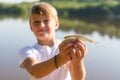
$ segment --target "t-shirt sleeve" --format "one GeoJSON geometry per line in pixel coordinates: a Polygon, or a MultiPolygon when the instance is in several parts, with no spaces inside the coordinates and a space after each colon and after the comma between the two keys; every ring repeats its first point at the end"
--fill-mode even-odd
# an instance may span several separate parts
{"type": "Polygon", "coordinates": [[[19,52],[19,56],[20,60],[19,63],[20,61],[20,65],[22,68],[22,64],[24,60],[30,57],[36,57],[34,53],[33,52],[32,47],[26,46],[28,47],[22,48],[19,52]]]}

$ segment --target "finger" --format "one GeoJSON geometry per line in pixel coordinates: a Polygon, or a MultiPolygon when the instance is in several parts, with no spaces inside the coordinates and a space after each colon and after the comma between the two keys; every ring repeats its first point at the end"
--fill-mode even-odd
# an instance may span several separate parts
{"type": "Polygon", "coordinates": [[[76,44],[79,42],[84,45],[84,42],[82,41],[78,38],[77,37],[74,41],[75,45],[76,44]]]}
{"type": "Polygon", "coordinates": [[[65,50],[66,51],[61,51],[60,54],[62,54],[65,58],[65,55],[67,59],[68,57],[71,61],[71,54],[70,54],[73,49],[73,47],[71,47],[65,50]]]}
{"type": "Polygon", "coordinates": [[[79,43],[76,44],[78,48],[81,52],[83,55],[85,53],[86,49],[85,50],[85,45],[83,45],[83,44],[79,42],[79,43]]]}
{"type": "Polygon", "coordinates": [[[58,48],[60,49],[58,50],[65,52],[67,49],[68,51],[70,47],[71,49],[73,44],[72,43],[68,43],[68,44],[58,48]]]}
{"type": "Polygon", "coordinates": [[[77,56],[75,54],[76,52],[74,48],[70,53],[71,53],[71,57],[73,61],[77,60],[77,56]]]}
{"type": "Polygon", "coordinates": [[[69,39],[62,41],[62,43],[60,45],[61,47],[65,45],[67,43],[71,43],[75,40],[73,39],[69,39]]]}
{"type": "Polygon", "coordinates": [[[67,49],[66,48],[65,52],[68,56],[71,52],[72,50],[73,52],[73,47],[71,47],[67,49]]]}
{"type": "Polygon", "coordinates": [[[84,46],[84,50],[83,57],[87,54],[87,48],[85,44],[84,46]]]}
{"type": "Polygon", "coordinates": [[[84,56],[86,56],[86,55],[88,51],[87,52],[87,47],[85,45],[85,51],[84,56]]]}
{"type": "Polygon", "coordinates": [[[75,47],[76,51],[76,55],[80,60],[82,56],[81,50],[80,52],[80,49],[77,48],[79,47],[75,47]]]}
{"type": "Polygon", "coordinates": [[[68,39],[70,40],[64,40],[59,46],[60,50],[61,48],[65,50],[66,49],[72,46],[73,45],[72,41],[73,43],[73,39],[68,39]]]}

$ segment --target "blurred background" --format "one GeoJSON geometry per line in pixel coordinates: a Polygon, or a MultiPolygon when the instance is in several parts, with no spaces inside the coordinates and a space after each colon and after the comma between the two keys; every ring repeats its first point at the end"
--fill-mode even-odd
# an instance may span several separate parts
{"type": "MultiPolygon", "coordinates": [[[[60,23],[60,28],[57,32],[56,37],[60,38],[62,41],[64,38],[64,36],[71,34],[81,34],[97,42],[97,44],[96,45],[88,43],[84,43],[87,45],[88,50],[88,54],[85,59],[85,65],[87,74],[86,79],[87,80],[120,80],[120,62],[119,64],[120,58],[120,47],[119,49],[120,41],[120,0],[42,0],[47,2],[51,4],[57,9],[59,17],[60,23]]],[[[41,0],[0,0],[0,55],[0,80],[30,80],[26,71],[19,68],[19,60],[18,53],[21,48],[27,45],[32,45],[36,43],[36,42],[35,38],[29,27],[29,10],[32,5],[36,2],[41,0]]]]}

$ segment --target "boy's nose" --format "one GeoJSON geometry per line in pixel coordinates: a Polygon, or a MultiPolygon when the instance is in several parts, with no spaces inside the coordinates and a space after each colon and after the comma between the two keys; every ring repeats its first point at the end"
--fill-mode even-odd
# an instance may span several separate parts
{"type": "Polygon", "coordinates": [[[42,21],[41,20],[40,25],[41,27],[45,27],[45,23],[42,21]]]}

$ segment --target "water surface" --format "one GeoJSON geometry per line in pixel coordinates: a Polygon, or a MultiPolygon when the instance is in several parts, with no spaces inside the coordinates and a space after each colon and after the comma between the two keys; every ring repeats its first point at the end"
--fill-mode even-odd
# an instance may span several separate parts
{"type": "MultiPolygon", "coordinates": [[[[18,19],[8,18],[10,19],[6,19],[0,20],[0,54],[1,52],[0,61],[0,80],[29,80],[28,75],[25,71],[19,68],[19,60],[18,53],[21,48],[27,45],[32,45],[37,42],[36,41],[35,38],[30,30],[29,26],[28,21],[23,21],[22,19],[18,19]]],[[[110,38],[107,34],[103,36],[102,36],[96,31],[91,34],[83,34],[86,36],[100,43],[97,46],[97,47],[91,44],[87,43],[86,44],[88,48],[88,54],[85,59],[85,65],[87,73],[86,80],[120,80],[120,63],[119,65],[120,59],[120,49],[119,47],[120,43],[120,39],[114,37],[110,38]]],[[[58,30],[56,36],[59,38],[63,40],[63,37],[68,34],[75,34],[75,32],[71,30],[72,31],[65,32],[61,30],[58,30]]]]}

